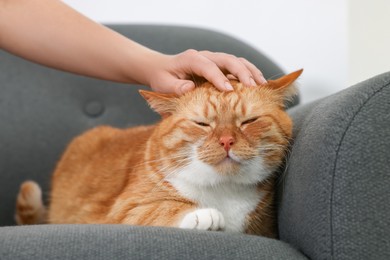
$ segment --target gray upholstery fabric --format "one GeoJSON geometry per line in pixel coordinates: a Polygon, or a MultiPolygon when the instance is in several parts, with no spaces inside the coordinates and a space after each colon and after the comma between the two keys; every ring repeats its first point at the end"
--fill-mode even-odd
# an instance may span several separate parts
{"type": "MultiPolygon", "coordinates": [[[[106,124],[121,127],[150,123],[156,121],[159,117],[148,108],[145,102],[138,93],[139,87],[131,86],[87,78],[57,71],[34,64],[0,51],[0,186],[0,226],[15,224],[13,218],[16,195],[20,184],[27,179],[34,179],[42,186],[45,193],[49,190],[50,177],[55,164],[66,145],[73,137],[88,129],[98,125],[106,124]]],[[[189,48],[200,50],[204,49],[228,52],[248,59],[261,68],[266,78],[279,75],[283,72],[271,61],[255,49],[232,37],[212,31],[193,28],[172,26],[134,25],[112,25],[111,27],[124,35],[161,52],[168,53],[177,53],[189,48]]]]}
{"type": "Polygon", "coordinates": [[[73,259],[77,260],[84,259],[176,259],[180,260],[187,259],[270,259],[281,260],[308,259],[287,244],[280,241],[254,236],[230,234],[219,232],[201,232],[164,228],[134,227],[122,225],[40,225],[42,226],[10,227],[2,227],[0,233],[0,259],[4,260],[27,259],[25,260],[36,259],[42,260],[47,259],[73,259]]]}
{"type": "Polygon", "coordinates": [[[338,93],[311,104],[291,109],[291,114],[295,122],[294,141],[290,157],[280,190],[279,223],[280,238],[301,250],[311,259],[390,259],[390,167],[390,73],[385,73],[338,93]]]}

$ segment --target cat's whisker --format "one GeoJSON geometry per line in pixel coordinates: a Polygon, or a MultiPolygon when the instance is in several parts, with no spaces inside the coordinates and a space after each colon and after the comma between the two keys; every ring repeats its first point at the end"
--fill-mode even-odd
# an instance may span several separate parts
{"type": "Polygon", "coordinates": [[[183,154],[177,154],[170,156],[157,159],[145,161],[141,163],[132,166],[121,168],[120,168],[113,170],[114,172],[118,171],[122,171],[134,169],[144,166],[151,163],[161,162],[176,159],[184,157],[182,156],[187,156],[187,153],[183,152],[183,154]]]}
{"type": "MultiPolygon", "coordinates": [[[[152,194],[156,192],[157,190],[157,189],[161,188],[162,184],[163,183],[165,182],[167,177],[175,173],[180,170],[180,168],[176,168],[172,167],[174,171],[172,171],[169,173],[163,178],[153,186],[153,188],[148,192],[152,194]]],[[[157,175],[163,171],[169,171],[170,167],[168,164],[168,166],[163,168],[158,171],[157,171],[152,174],[147,176],[148,177],[147,180],[151,181],[152,177],[157,175]]],[[[136,205],[139,206],[139,204],[136,205]]]]}
{"type": "Polygon", "coordinates": [[[281,172],[280,173],[277,179],[277,183],[275,183],[279,186],[282,185],[281,189],[283,190],[284,188],[285,179],[287,175],[288,169],[290,165],[290,158],[292,151],[292,140],[293,139],[289,140],[289,144],[287,148],[286,148],[283,165],[283,171],[281,172]]]}
{"type": "MultiPolygon", "coordinates": [[[[152,173],[154,174],[148,175],[148,179],[150,180],[156,176],[157,175],[161,174],[161,172],[164,176],[165,175],[164,172],[169,172],[170,170],[168,169],[173,168],[174,170],[181,167],[174,167],[168,164],[164,167],[154,172],[152,173]]],[[[178,163],[176,164],[179,164],[186,161],[187,159],[188,161],[188,158],[184,158],[180,160],[175,161],[178,163]]],[[[163,179],[167,177],[167,176],[171,174],[167,174],[163,179]]],[[[185,164],[184,168],[186,166],[185,164]]]]}
{"type": "Polygon", "coordinates": [[[175,174],[176,174],[182,170],[184,168],[190,164],[186,164],[188,165],[185,165],[181,167],[173,169],[174,170],[169,172],[171,173],[166,174],[166,176],[159,182],[158,182],[152,190],[151,192],[155,191],[155,189],[160,187],[162,183],[165,183],[163,182],[168,181],[169,177],[170,177],[175,174]]]}
{"type": "Polygon", "coordinates": [[[135,167],[138,167],[143,166],[147,164],[158,162],[170,160],[179,158],[184,157],[182,156],[187,154],[183,152],[183,154],[175,154],[167,157],[163,157],[158,159],[150,160],[145,160],[144,162],[137,164],[131,167],[137,168],[135,167]]]}

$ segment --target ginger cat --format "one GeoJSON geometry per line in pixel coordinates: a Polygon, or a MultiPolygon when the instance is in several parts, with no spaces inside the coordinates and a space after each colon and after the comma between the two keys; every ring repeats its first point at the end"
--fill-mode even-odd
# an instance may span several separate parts
{"type": "Polygon", "coordinates": [[[48,212],[43,205],[39,186],[31,181],[23,182],[18,196],[16,220],[20,224],[49,223],[114,223],[138,225],[164,226],[206,230],[218,230],[276,237],[276,220],[273,203],[274,189],[274,172],[282,162],[292,134],[292,121],[284,110],[284,101],[294,95],[293,82],[302,74],[300,70],[275,80],[269,80],[266,85],[249,88],[233,80],[234,92],[220,92],[209,83],[205,83],[194,90],[181,96],[143,91],[139,91],[154,110],[162,115],[162,121],[152,126],[143,126],[121,130],[106,126],[98,127],[83,134],[72,141],[63,155],[54,172],[48,212]]]}

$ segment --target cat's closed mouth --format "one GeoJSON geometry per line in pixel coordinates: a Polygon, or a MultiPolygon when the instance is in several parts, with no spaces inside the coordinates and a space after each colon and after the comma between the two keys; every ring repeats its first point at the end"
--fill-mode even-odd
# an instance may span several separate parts
{"type": "Polygon", "coordinates": [[[239,164],[240,162],[231,157],[227,154],[226,157],[218,164],[239,164]]]}
{"type": "Polygon", "coordinates": [[[227,152],[226,157],[225,159],[229,159],[233,162],[240,163],[242,160],[233,153],[231,149],[230,151],[227,152]]]}

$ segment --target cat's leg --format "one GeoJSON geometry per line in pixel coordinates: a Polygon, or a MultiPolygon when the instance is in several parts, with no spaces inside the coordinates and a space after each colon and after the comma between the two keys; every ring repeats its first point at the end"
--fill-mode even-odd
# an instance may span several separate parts
{"type": "Polygon", "coordinates": [[[209,230],[216,231],[225,229],[225,221],[223,215],[218,210],[211,208],[206,208],[202,209],[198,209],[186,214],[182,220],[179,226],[181,228],[188,229],[209,230]]]}

